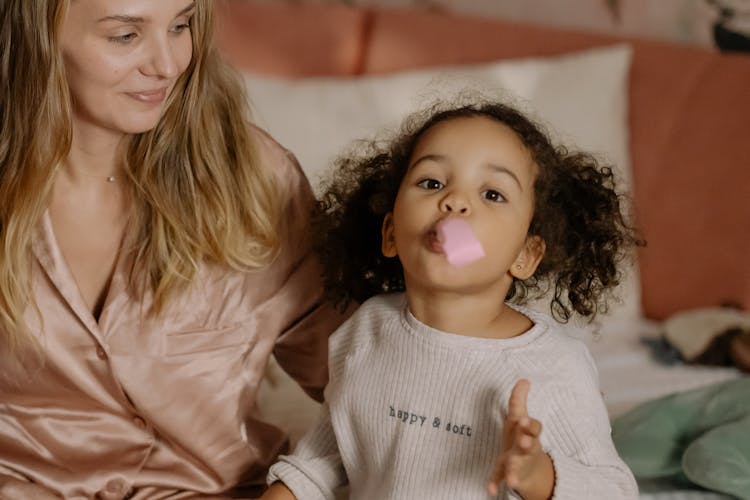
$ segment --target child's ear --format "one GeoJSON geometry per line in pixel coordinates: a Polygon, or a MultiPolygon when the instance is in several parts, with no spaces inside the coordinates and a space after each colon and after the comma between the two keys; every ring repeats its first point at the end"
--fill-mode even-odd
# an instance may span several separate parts
{"type": "Polygon", "coordinates": [[[534,273],[544,255],[546,248],[545,241],[539,236],[531,235],[527,237],[523,248],[512,265],[509,273],[516,279],[523,280],[530,278],[534,273]]]}
{"type": "Polygon", "coordinates": [[[386,257],[397,257],[397,251],[394,236],[393,216],[392,212],[389,212],[385,215],[381,229],[381,234],[382,238],[381,249],[382,254],[386,257]]]}

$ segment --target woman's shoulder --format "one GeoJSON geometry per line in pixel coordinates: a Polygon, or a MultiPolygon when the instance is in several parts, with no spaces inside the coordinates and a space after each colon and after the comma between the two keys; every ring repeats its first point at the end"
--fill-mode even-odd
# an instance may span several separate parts
{"type": "Polygon", "coordinates": [[[283,146],[265,130],[254,124],[250,123],[249,128],[252,140],[255,146],[256,152],[259,161],[263,168],[269,169],[280,183],[282,188],[291,188],[295,185],[301,182],[307,186],[308,182],[293,152],[283,146]]]}
{"type": "Polygon", "coordinates": [[[309,230],[309,221],[315,201],[311,185],[293,153],[278,142],[266,131],[250,122],[249,127],[257,158],[257,164],[268,173],[275,184],[283,215],[283,221],[289,230],[288,235],[296,240],[304,233],[309,230]]]}
{"type": "Polygon", "coordinates": [[[273,154],[275,153],[284,155],[289,154],[289,151],[285,148],[277,141],[265,130],[253,123],[248,123],[249,130],[255,143],[259,148],[262,153],[273,154]]]}

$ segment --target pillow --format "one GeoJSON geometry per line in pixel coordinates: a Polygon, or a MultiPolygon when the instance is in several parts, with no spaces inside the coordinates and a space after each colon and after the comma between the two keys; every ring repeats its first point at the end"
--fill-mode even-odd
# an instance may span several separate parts
{"type": "MultiPolygon", "coordinates": [[[[453,97],[466,87],[496,96],[519,107],[546,126],[555,140],[595,154],[616,167],[616,173],[623,190],[629,190],[631,183],[628,149],[627,118],[627,86],[631,48],[621,44],[553,57],[509,60],[479,65],[433,68],[383,75],[348,78],[322,78],[286,79],[245,73],[244,77],[256,123],[267,130],[281,143],[295,153],[313,185],[317,186],[335,158],[358,139],[370,138],[384,129],[395,129],[406,115],[441,96],[453,97]]],[[[627,272],[619,293],[622,303],[612,304],[610,316],[628,320],[641,316],[638,274],[633,266],[627,272]]]]}
{"type": "MultiPolygon", "coordinates": [[[[750,499],[750,461],[747,454],[750,449],[750,413],[743,418],[723,425],[711,430],[688,446],[682,458],[682,466],[685,476],[694,483],[704,488],[732,495],[744,500],[750,499]]],[[[747,398],[747,391],[743,394],[747,398]]]]}
{"type": "Polygon", "coordinates": [[[275,1],[266,5],[256,2],[232,0],[214,0],[216,16],[216,43],[226,60],[237,68],[250,67],[257,71],[292,77],[315,75],[350,75],[359,70],[364,40],[361,33],[368,14],[363,10],[353,9],[344,5],[296,4],[275,1]]]}
{"type": "Polygon", "coordinates": [[[660,398],[645,403],[614,420],[612,426],[612,437],[618,452],[639,480],[654,479],[688,480],[705,488],[734,495],[745,499],[750,498],[750,462],[747,456],[750,442],[750,376],[709,385],[705,387],[660,398]]]}

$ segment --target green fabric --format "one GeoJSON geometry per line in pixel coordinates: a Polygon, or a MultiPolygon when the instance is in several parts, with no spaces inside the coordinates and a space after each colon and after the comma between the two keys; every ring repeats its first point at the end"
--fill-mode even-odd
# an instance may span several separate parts
{"type": "Polygon", "coordinates": [[[705,488],[731,494],[742,499],[750,499],[750,414],[742,419],[719,426],[692,442],[685,451],[682,458],[682,469],[689,480],[705,488]]]}
{"type": "Polygon", "coordinates": [[[645,403],[613,421],[613,439],[620,455],[638,479],[659,479],[688,480],[701,487],[733,495],[744,500],[750,500],[750,377],[744,377],[691,391],[675,394],[645,403]]]}

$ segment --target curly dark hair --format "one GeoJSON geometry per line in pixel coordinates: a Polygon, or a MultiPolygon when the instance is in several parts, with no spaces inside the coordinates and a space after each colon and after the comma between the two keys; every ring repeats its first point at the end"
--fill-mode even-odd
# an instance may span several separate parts
{"type": "Polygon", "coordinates": [[[565,322],[575,313],[591,319],[598,313],[607,311],[607,292],[616,286],[621,278],[620,263],[628,257],[633,246],[643,245],[624,213],[624,198],[616,192],[612,167],[600,165],[594,156],[580,152],[569,152],[564,146],[554,145],[544,129],[509,105],[495,102],[475,102],[446,108],[444,104],[436,104],[407,118],[395,138],[360,142],[356,147],[359,152],[339,157],[323,186],[323,193],[313,220],[313,229],[318,236],[315,246],[323,265],[324,283],[329,296],[342,309],[353,300],[360,303],[377,294],[403,291],[405,287],[403,271],[399,258],[385,258],[381,252],[381,228],[384,217],[392,208],[415,146],[426,131],[438,123],[456,118],[485,117],[503,123],[514,131],[530,153],[539,168],[534,187],[535,207],[528,234],[541,237],[546,245],[545,254],[534,275],[526,280],[515,279],[505,299],[518,303],[540,296],[554,288],[549,311],[559,321],[565,322]]]}

